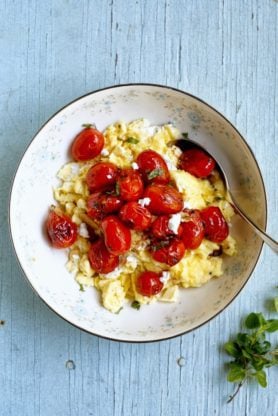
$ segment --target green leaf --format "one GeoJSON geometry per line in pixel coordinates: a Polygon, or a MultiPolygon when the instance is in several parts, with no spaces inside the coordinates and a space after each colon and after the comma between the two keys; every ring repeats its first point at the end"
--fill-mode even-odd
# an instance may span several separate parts
{"type": "Polygon", "coordinates": [[[135,309],[139,310],[141,306],[140,302],[139,302],[136,300],[135,300],[131,303],[131,307],[135,309]]]}
{"type": "Polygon", "coordinates": [[[89,129],[90,128],[96,128],[95,124],[87,123],[83,124],[82,123],[82,127],[89,129]]]}
{"type": "Polygon", "coordinates": [[[243,381],[246,375],[246,370],[239,365],[230,369],[227,375],[227,380],[230,382],[239,382],[243,381]]]}
{"type": "Polygon", "coordinates": [[[278,311],[278,297],[275,297],[273,301],[274,303],[274,307],[277,313],[278,311]]]}
{"type": "Polygon", "coordinates": [[[261,386],[265,388],[267,386],[267,382],[266,375],[265,371],[262,370],[255,372],[255,376],[258,382],[261,386]]]}
{"type": "Polygon", "coordinates": [[[238,333],[237,336],[237,340],[239,345],[241,346],[245,346],[249,344],[250,342],[250,336],[248,334],[244,333],[238,333]]]}
{"type": "Polygon", "coordinates": [[[244,349],[241,350],[243,356],[249,360],[250,358],[251,360],[252,354],[252,353],[244,349]]]}
{"type": "Polygon", "coordinates": [[[125,142],[132,144],[137,144],[139,143],[139,139],[137,139],[133,137],[128,137],[125,142]]]}
{"type": "Polygon", "coordinates": [[[261,326],[261,322],[259,316],[259,314],[255,313],[250,313],[247,317],[245,321],[245,325],[248,329],[252,329],[259,328],[261,326]]]}
{"type": "Polygon", "coordinates": [[[232,342],[232,341],[224,344],[224,348],[227,354],[231,355],[231,356],[236,358],[240,356],[240,352],[238,346],[236,342],[232,342]]]}
{"type": "Polygon", "coordinates": [[[159,176],[163,174],[165,172],[161,169],[157,168],[157,169],[152,170],[147,176],[149,180],[154,179],[154,178],[159,176]]]}
{"type": "Polygon", "coordinates": [[[265,354],[269,351],[271,347],[271,343],[268,341],[263,341],[259,342],[256,342],[253,346],[253,351],[258,354],[265,354]]]}
{"type": "Polygon", "coordinates": [[[184,139],[188,139],[188,132],[183,132],[182,135],[184,139]]]}
{"type": "Polygon", "coordinates": [[[115,190],[116,196],[119,196],[120,194],[120,187],[118,182],[116,182],[115,186],[115,190]]]}
{"type": "Polygon", "coordinates": [[[84,292],[85,291],[84,288],[83,284],[80,284],[79,282],[79,291],[84,292]]]}
{"type": "Polygon", "coordinates": [[[266,326],[266,331],[269,332],[274,332],[278,330],[278,319],[271,319],[267,321],[266,326]]]}

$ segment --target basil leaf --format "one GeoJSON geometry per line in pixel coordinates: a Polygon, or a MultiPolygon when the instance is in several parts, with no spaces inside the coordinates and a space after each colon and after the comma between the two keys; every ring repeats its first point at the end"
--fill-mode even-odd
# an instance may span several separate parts
{"type": "Polygon", "coordinates": [[[150,180],[155,178],[156,177],[160,176],[165,172],[162,169],[158,168],[153,170],[147,175],[148,180],[149,179],[150,180]]]}
{"type": "Polygon", "coordinates": [[[133,144],[137,144],[139,143],[139,139],[137,139],[133,137],[128,137],[125,142],[133,144]]]}
{"type": "Polygon", "coordinates": [[[139,302],[136,300],[135,300],[131,303],[131,307],[135,309],[139,310],[141,306],[140,302],[139,302]]]}

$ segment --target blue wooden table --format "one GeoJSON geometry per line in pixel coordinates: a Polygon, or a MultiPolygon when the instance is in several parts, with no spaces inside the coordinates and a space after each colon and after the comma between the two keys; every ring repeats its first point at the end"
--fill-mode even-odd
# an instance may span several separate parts
{"type": "Polygon", "coordinates": [[[221,350],[223,343],[239,329],[240,320],[250,311],[266,311],[267,300],[274,296],[277,280],[278,258],[265,247],[255,272],[243,291],[227,310],[208,324],[192,333],[172,340],[151,344],[134,345],[111,342],[86,334],[66,323],[47,308],[34,294],[24,279],[15,258],[9,238],[7,215],[9,192],[14,171],[23,151],[39,127],[51,114],[76,97],[93,90],[118,83],[137,82],[161,83],[180,88],[203,98],[225,114],[241,131],[256,154],[265,182],[269,207],[268,231],[277,237],[278,221],[277,141],[278,53],[278,3],[272,0],[191,0],[99,1],[58,0],[54,1],[0,0],[0,189],[1,193],[0,242],[0,319],[4,321],[0,327],[0,416],[111,416],[175,416],[278,415],[277,369],[269,369],[269,387],[265,390],[253,384],[244,389],[231,405],[225,402],[234,387],[225,380],[224,362],[228,359],[221,350]]]}

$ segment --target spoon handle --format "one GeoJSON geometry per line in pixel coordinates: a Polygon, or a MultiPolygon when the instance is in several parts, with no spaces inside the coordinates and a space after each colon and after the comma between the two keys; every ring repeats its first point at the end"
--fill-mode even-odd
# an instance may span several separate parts
{"type": "Polygon", "coordinates": [[[278,242],[276,241],[271,237],[267,234],[250,219],[240,208],[231,194],[230,195],[230,196],[233,202],[234,207],[237,212],[250,226],[253,230],[275,253],[278,253],[278,242]]]}

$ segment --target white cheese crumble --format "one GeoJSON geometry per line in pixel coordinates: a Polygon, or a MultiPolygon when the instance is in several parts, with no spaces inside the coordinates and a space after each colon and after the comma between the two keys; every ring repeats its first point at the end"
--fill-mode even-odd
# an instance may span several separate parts
{"type": "Polygon", "coordinates": [[[121,269],[123,268],[117,267],[111,272],[106,274],[101,274],[99,275],[103,278],[110,279],[115,279],[119,277],[123,270],[121,269]]]}
{"type": "Polygon", "coordinates": [[[79,227],[79,235],[84,238],[89,238],[89,233],[87,227],[85,223],[81,223],[79,227]]]}
{"type": "Polygon", "coordinates": [[[177,168],[173,163],[167,156],[163,155],[163,158],[166,163],[169,170],[170,171],[177,170],[177,168]]]}
{"type": "Polygon", "coordinates": [[[133,254],[132,253],[127,256],[126,260],[132,267],[136,268],[138,263],[137,257],[133,254]]]}
{"type": "Polygon", "coordinates": [[[139,199],[138,202],[140,206],[141,204],[141,207],[144,207],[149,205],[151,201],[150,198],[146,197],[142,199],[139,199]]]}
{"type": "Polygon", "coordinates": [[[108,179],[112,179],[112,175],[110,174],[108,174],[107,177],[108,179]]]}
{"type": "Polygon", "coordinates": [[[163,270],[162,275],[159,280],[162,282],[160,283],[166,284],[170,277],[170,272],[168,271],[164,271],[163,270]]]}
{"type": "Polygon", "coordinates": [[[101,155],[104,156],[108,156],[109,155],[109,151],[107,149],[103,149],[101,152],[101,155]]]}
{"type": "Polygon", "coordinates": [[[184,201],[183,208],[186,209],[191,209],[192,208],[190,202],[188,201],[184,201]]]}
{"type": "Polygon", "coordinates": [[[170,218],[168,224],[169,229],[175,233],[173,234],[178,234],[178,230],[181,220],[181,213],[176,213],[178,214],[173,214],[170,218]]]}
{"type": "Polygon", "coordinates": [[[131,165],[134,170],[138,170],[139,168],[138,164],[135,162],[134,161],[131,165]]]}

